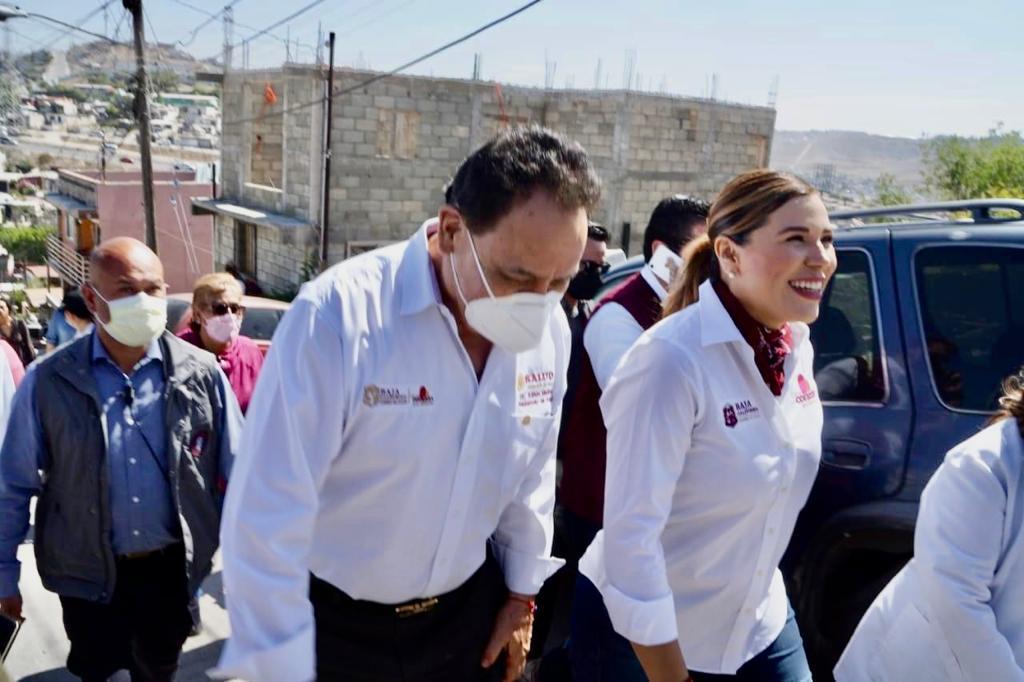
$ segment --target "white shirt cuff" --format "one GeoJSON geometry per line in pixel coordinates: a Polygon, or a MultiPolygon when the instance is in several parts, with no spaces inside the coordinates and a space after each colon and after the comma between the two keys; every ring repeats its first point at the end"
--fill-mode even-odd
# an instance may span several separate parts
{"type": "Polygon", "coordinates": [[[536,595],[547,578],[551,576],[565,564],[564,560],[549,556],[541,556],[525,553],[492,541],[492,546],[497,560],[502,568],[507,588],[512,592],[527,595],[536,595]]]}
{"type": "Polygon", "coordinates": [[[671,593],[652,600],[640,600],[629,597],[607,581],[601,588],[606,608],[615,631],[631,642],[646,646],[653,646],[676,641],[678,637],[674,600],[671,593]]]}
{"type": "Polygon", "coordinates": [[[279,682],[283,680],[293,680],[297,682],[308,682],[316,679],[315,668],[315,640],[313,627],[307,627],[294,637],[273,647],[257,651],[240,651],[233,640],[229,639],[217,668],[207,671],[210,677],[216,679],[228,679],[237,678],[250,682],[279,682]]]}

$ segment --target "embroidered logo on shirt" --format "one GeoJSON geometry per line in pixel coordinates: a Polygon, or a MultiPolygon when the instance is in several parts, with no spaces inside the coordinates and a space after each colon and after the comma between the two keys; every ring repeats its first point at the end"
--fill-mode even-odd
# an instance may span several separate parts
{"type": "Polygon", "coordinates": [[[816,391],[811,387],[810,382],[806,379],[804,375],[800,374],[797,379],[797,381],[800,393],[796,398],[796,404],[802,404],[810,402],[816,399],[817,395],[816,391]]]}
{"type": "Polygon", "coordinates": [[[552,402],[555,380],[555,372],[550,370],[537,370],[518,373],[516,379],[516,403],[517,413],[528,412],[532,414],[545,409],[549,410],[552,402]]]}
{"type": "Polygon", "coordinates": [[[434,398],[427,387],[422,385],[415,389],[410,389],[395,387],[387,387],[371,384],[364,387],[363,396],[363,404],[369,407],[405,405],[427,406],[434,404],[434,398]]]}
{"type": "Polygon", "coordinates": [[[728,404],[723,409],[724,421],[725,425],[730,428],[734,428],[738,423],[737,415],[733,406],[728,404]]]}
{"type": "Polygon", "coordinates": [[[726,404],[723,409],[724,424],[729,428],[733,428],[740,423],[756,418],[760,416],[759,408],[753,404],[749,399],[732,404],[726,404]]]}
{"type": "Polygon", "coordinates": [[[425,386],[420,386],[417,395],[412,398],[413,404],[422,405],[426,405],[433,404],[434,399],[425,386]]]}

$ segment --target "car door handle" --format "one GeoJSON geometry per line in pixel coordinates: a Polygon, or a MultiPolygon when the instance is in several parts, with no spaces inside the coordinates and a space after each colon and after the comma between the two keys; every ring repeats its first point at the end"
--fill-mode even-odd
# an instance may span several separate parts
{"type": "Polygon", "coordinates": [[[858,470],[866,468],[870,462],[871,448],[869,444],[859,441],[843,439],[831,439],[824,442],[823,447],[822,461],[825,465],[835,468],[847,470],[858,470]]]}

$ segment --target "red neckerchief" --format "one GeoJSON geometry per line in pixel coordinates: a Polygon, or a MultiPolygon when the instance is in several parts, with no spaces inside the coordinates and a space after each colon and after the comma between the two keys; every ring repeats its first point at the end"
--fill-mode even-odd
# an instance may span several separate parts
{"type": "Polygon", "coordinates": [[[778,330],[773,330],[761,324],[750,315],[743,305],[720,279],[716,278],[711,282],[715,292],[745,340],[754,350],[755,363],[763,380],[775,396],[780,396],[785,382],[784,362],[792,347],[791,327],[787,324],[778,330]]]}

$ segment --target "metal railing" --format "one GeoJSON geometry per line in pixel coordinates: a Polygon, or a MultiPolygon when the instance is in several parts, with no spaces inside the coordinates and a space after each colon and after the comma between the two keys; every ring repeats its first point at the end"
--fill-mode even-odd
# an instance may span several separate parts
{"type": "Polygon", "coordinates": [[[860,218],[896,217],[902,216],[922,221],[943,220],[935,213],[969,213],[973,224],[990,224],[1019,221],[1024,220],[1024,199],[976,199],[971,200],[940,202],[839,211],[829,214],[832,220],[850,220],[860,218]]]}
{"type": "Polygon", "coordinates": [[[76,285],[80,285],[88,281],[89,267],[88,259],[79,254],[71,245],[63,240],[59,235],[53,234],[47,236],[46,249],[47,260],[50,266],[58,272],[61,278],[76,285]]]}

